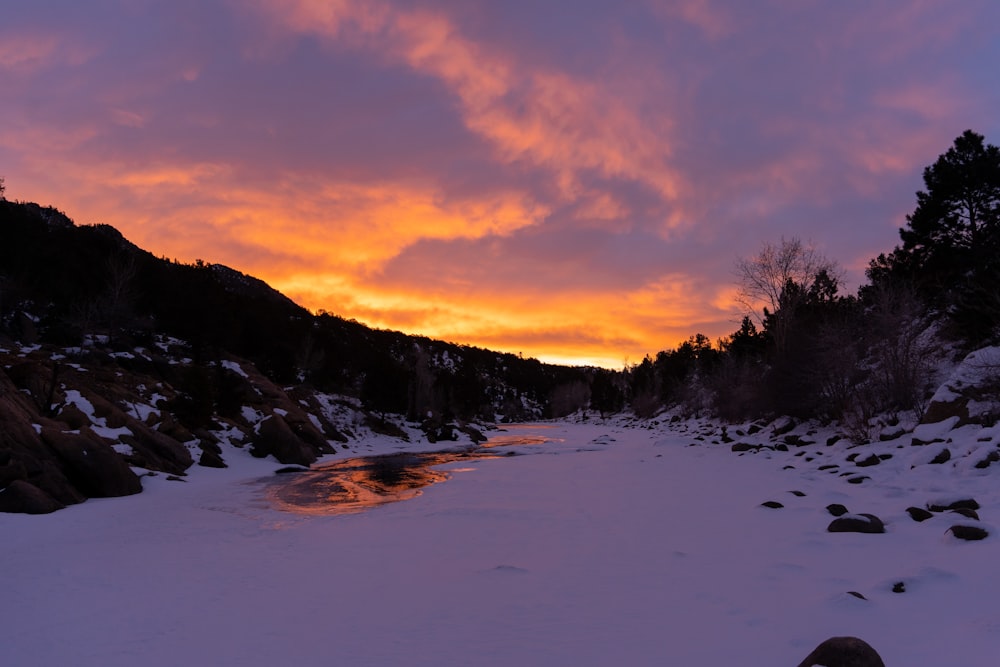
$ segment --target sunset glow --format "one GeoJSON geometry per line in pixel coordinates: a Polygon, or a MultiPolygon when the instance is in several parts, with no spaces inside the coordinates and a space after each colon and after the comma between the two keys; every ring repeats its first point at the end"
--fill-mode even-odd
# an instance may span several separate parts
{"type": "Polygon", "coordinates": [[[6,7],[0,29],[0,165],[9,198],[56,206],[80,224],[107,223],[158,256],[225,264],[263,279],[301,304],[373,325],[560,362],[620,367],[700,333],[722,337],[739,326],[732,270],[735,260],[782,236],[809,239],[846,268],[851,290],[859,285],[868,259],[891,248],[921,186],[920,173],[967,128],[1000,142],[995,62],[1000,61],[1000,5],[986,0],[957,3],[747,3],[736,0],[643,0],[635,2],[466,2],[371,0],[270,0],[161,3],[127,2],[78,3],[66,0],[6,7]]]}

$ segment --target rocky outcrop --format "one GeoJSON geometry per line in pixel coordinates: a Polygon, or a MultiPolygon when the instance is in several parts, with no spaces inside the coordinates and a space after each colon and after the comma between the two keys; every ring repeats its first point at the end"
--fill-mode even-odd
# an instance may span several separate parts
{"type": "Polygon", "coordinates": [[[151,351],[145,358],[133,353],[81,350],[68,360],[59,348],[36,348],[27,352],[0,351],[0,512],[46,513],[95,497],[123,496],[140,492],[142,470],[181,475],[195,462],[191,452],[200,453],[198,464],[209,467],[226,467],[224,455],[213,429],[230,434],[229,442],[249,444],[253,455],[272,456],[282,463],[309,464],[323,454],[335,451],[329,442],[347,439],[330,424],[302,407],[318,408],[315,397],[301,388],[295,399],[246,362],[228,361],[197,365],[177,353],[168,360],[151,351]],[[202,393],[197,381],[205,379],[215,383],[202,393]],[[226,406],[229,417],[220,415],[226,406]]]}

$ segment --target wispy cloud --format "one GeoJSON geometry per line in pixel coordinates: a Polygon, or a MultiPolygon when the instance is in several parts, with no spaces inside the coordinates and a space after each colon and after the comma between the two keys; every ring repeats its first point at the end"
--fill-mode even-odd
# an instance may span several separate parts
{"type": "Polygon", "coordinates": [[[868,258],[892,247],[923,170],[966,127],[1000,142],[992,64],[1000,55],[995,32],[1000,6],[981,0],[960,3],[751,3],[723,0],[513,3],[373,0],[319,0],[91,5],[55,0],[21,4],[6,12],[0,31],[0,163],[10,196],[55,204],[82,222],[108,222],[158,255],[219,262],[259,275],[305,304],[374,324],[555,359],[591,359],[613,366],[674,345],[697,331],[716,337],[736,329],[730,270],[735,258],[783,235],[811,239],[845,264],[856,284],[868,258]]]}

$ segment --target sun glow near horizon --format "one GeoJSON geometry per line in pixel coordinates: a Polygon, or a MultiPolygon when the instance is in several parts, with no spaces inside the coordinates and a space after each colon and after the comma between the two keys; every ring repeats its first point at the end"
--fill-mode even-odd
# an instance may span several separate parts
{"type": "Polygon", "coordinates": [[[780,237],[811,238],[857,279],[871,257],[892,249],[924,168],[962,130],[973,126],[995,142],[1000,130],[992,64],[1000,55],[991,27],[1000,22],[1000,4],[971,0],[960,8],[913,2],[906,12],[880,5],[847,11],[834,4],[794,11],[723,0],[667,7],[596,2],[581,13],[556,0],[545,10],[515,3],[372,0],[175,4],[149,2],[121,11],[53,0],[58,12],[24,3],[6,13],[0,31],[0,159],[9,197],[57,207],[82,224],[107,223],[156,256],[221,263],[264,280],[304,306],[375,326],[564,363],[620,368],[701,333],[714,340],[737,329],[731,270],[735,260],[780,237]]]}

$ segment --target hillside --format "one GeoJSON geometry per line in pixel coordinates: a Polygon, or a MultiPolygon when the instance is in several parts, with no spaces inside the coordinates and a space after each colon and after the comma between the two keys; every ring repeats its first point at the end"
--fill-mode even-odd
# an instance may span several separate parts
{"type": "Polygon", "coordinates": [[[256,279],[224,266],[199,261],[190,265],[158,258],[132,244],[111,226],[79,226],[58,210],[35,204],[0,201],[0,489],[0,511],[45,512],[92,497],[124,495],[141,491],[138,474],[182,475],[190,465],[225,466],[220,441],[244,446],[257,457],[273,456],[282,463],[306,464],[373,430],[403,439],[450,439],[482,436],[466,423],[559,416],[585,405],[591,371],[546,365],[535,360],[371,328],[324,313],[315,316],[256,279]]]}

